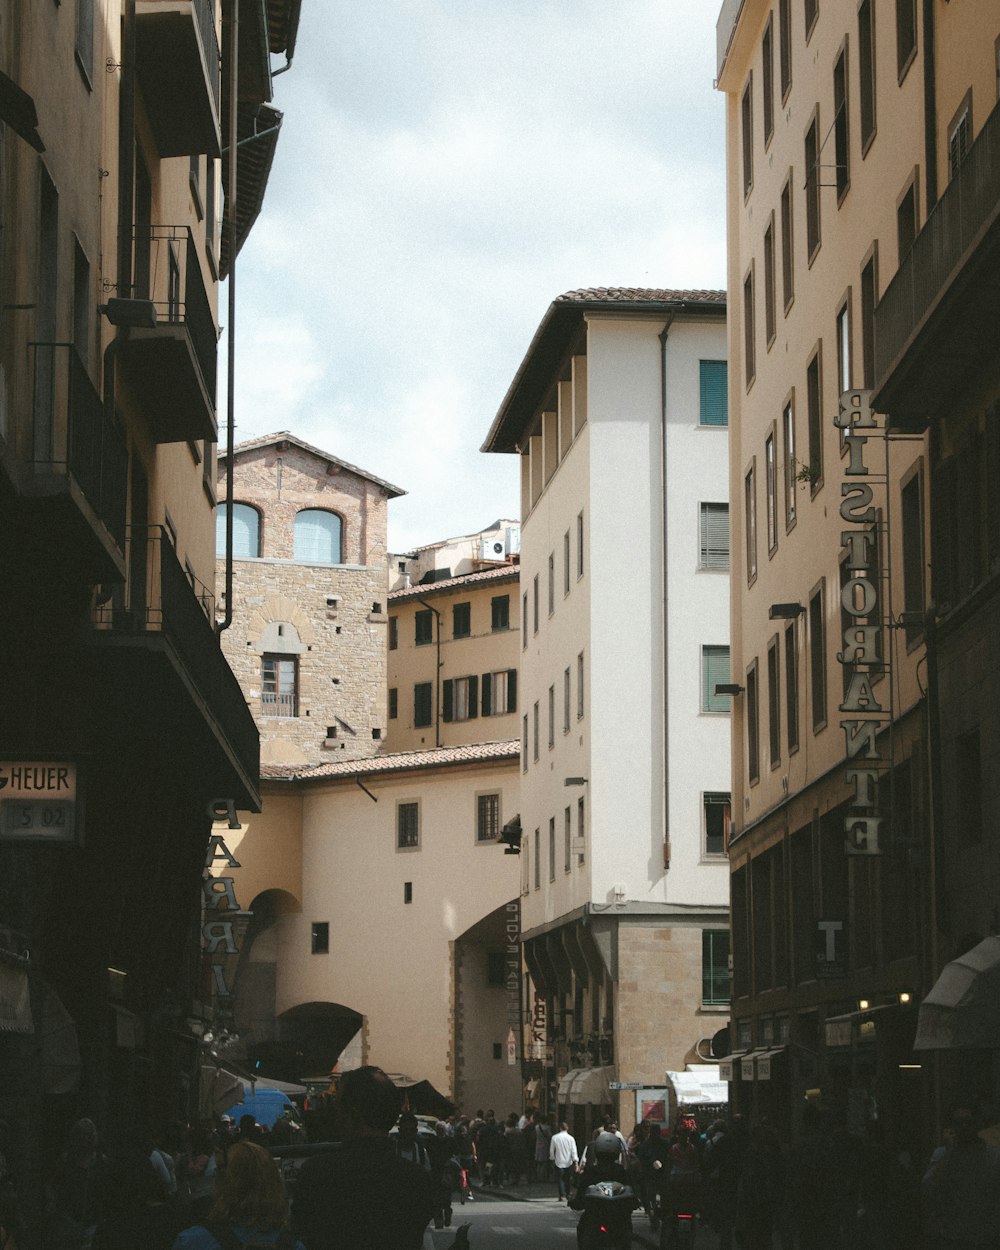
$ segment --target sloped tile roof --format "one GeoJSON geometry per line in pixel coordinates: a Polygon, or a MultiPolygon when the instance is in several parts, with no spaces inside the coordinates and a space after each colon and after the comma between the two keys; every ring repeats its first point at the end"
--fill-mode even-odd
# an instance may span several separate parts
{"type": "Polygon", "coordinates": [[[406,588],[398,589],[390,592],[388,598],[390,602],[396,602],[425,597],[434,593],[459,587],[476,586],[485,583],[494,583],[519,580],[519,565],[505,564],[501,566],[431,583],[419,584],[406,588]]]}
{"type": "MultiPolygon", "coordinates": [[[[287,431],[281,431],[238,443],[234,448],[234,455],[283,442],[289,443],[347,471],[362,477],[384,488],[390,497],[397,497],[407,494],[405,490],[361,468],[343,460],[295,436],[287,431]]],[[[219,462],[224,461],[228,458],[228,451],[220,447],[218,453],[219,462]]]]}
{"type": "Polygon", "coordinates": [[[519,759],[521,749],[519,739],[499,741],[388,754],[364,759],[340,761],[311,766],[279,765],[261,765],[261,780],[309,781],[350,777],[358,777],[424,770],[468,763],[508,762],[519,759]]]}
{"type": "Polygon", "coordinates": [[[682,290],[635,288],[584,288],[562,294],[554,303],[584,303],[591,304],[603,302],[616,304],[625,303],[699,303],[726,304],[726,294],[725,290],[682,290]]]}

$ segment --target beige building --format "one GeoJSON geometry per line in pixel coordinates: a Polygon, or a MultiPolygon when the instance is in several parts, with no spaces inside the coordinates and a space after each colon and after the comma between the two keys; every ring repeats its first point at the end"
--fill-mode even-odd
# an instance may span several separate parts
{"type": "MultiPolygon", "coordinates": [[[[223,634],[223,648],[243,688],[260,730],[262,764],[314,764],[334,758],[364,758],[378,751],[386,729],[386,535],[388,502],[405,492],[284,432],[238,444],[233,453],[234,585],[230,628],[223,634]]],[[[219,585],[225,574],[225,508],[218,509],[219,585]]],[[[220,457],[219,494],[226,494],[230,459],[220,457]]]]}
{"type": "Polygon", "coordinates": [[[744,1110],[776,1116],[792,1126],[806,1089],[818,1089],[853,1129],[877,1115],[913,1149],[931,1122],[929,1069],[912,1053],[917,1002],[937,972],[934,880],[943,865],[931,804],[941,802],[935,717],[928,718],[928,690],[938,666],[927,648],[931,466],[981,436],[994,364],[982,349],[976,379],[952,372],[949,392],[927,390],[939,359],[927,357],[915,385],[928,314],[964,327],[962,286],[922,268],[928,291],[916,295],[917,238],[945,240],[956,262],[998,202],[995,187],[969,218],[952,218],[959,197],[950,185],[997,95],[996,6],[897,3],[845,6],[760,2],[724,4],[719,21],[719,88],[726,93],[729,245],[733,681],[742,687],[733,710],[733,821],[731,838],[734,993],[734,1098],[744,1110]],[[943,410],[961,393],[965,407],[927,441],[928,404],[943,410]]]}
{"type": "Polygon", "coordinates": [[[715,694],[716,681],[728,681],[728,544],[725,295],[721,293],[605,289],[570,292],[551,304],[497,414],[483,450],[521,456],[520,852],[523,941],[528,973],[524,1046],[532,1096],[583,1135],[602,1110],[612,1111],[627,1130],[636,1116],[636,1096],[611,1091],[611,1083],[663,1087],[666,1072],[711,1059],[712,1038],[728,1021],[728,877],[724,843],[729,819],[729,699],[715,694]]]}
{"type": "Polygon", "coordinates": [[[518,555],[520,544],[520,527],[518,521],[501,518],[485,529],[474,533],[441,540],[404,553],[391,553],[389,559],[390,588],[394,590],[440,581],[508,563],[518,555]]]}
{"type": "MultiPolygon", "coordinates": [[[[200,940],[203,867],[216,801],[259,807],[258,732],[215,634],[214,547],[218,294],[261,204],[281,114],[271,108],[270,54],[292,52],[299,20],[296,0],[271,0],[243,28],[239,59],[230,40],[235,5],[207,0],[87,0],[65,5],[13,0],[0,8],[0,569],[0,655],[6,675],[0,727],[0,1116],[12,1129],[5,1150],[27,1162],[16,1177],[27,1245],[39,1244],[44,1165],[77,1115],[91,1115],[107,1137],[199,1115],[199,1040],[215,1011],[202,977],[200,940]]],[[[231,336],[239,333],[234,304],[225,320],[231,336]]]]}

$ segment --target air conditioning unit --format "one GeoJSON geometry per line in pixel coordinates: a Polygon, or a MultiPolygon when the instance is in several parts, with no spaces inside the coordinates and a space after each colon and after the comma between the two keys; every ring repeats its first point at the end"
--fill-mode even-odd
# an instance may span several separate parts
{"type": "Polygon", "coordinates": [[[480,544],[480,559],[486,561],[503,561],[506,557],[505,539],[501,538],[482,538],[480,544]]]}
{"type": "Polygon", "coordinates": [[[512,526],[505,531],[505,556],[519,554],[520,550],[520,527],[512,526]]]}

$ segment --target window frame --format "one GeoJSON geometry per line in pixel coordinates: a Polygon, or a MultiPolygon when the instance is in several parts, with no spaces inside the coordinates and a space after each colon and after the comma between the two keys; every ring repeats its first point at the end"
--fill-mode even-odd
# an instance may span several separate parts
{"type": "Polygon", "coordinates": [[[822,340],[820,340],[810,356],[806,370],[807,429],[808,438],[809,470],[811,497],[815,497],[824,484],[824,464],[823,383],[822,340]]]}
{"type": "Polygon", "coordinates": [[[917,24],[917,0],[895,0],[895,21],[897,76],[898,83],[902,84],[917,54],[918,39],[917,24]]]}
{"type": "Polygon", "coordinates": [[[314,955],[319,954],[329,954],[329,921],[324,922],[312,922],[310,928],[310,953],[314,955]]]}
{"type": "Polygon", "coordinates": [[[862,386],[870,388],[874,382],[875,357],[874,350],[874,320],[875,308],[878,302],[879,269],[878,264],[878,244],[876,240],[863,259],[860,274],[859,298],[862,341],[862,386]]]}
{"type": "Polygon", "coordinates": [[[732,797],[731,792],[704,791],[702,795],[702,858],[713,861],[724,860],[728,857],[728,846],[732,815],[732,797]],[[722,846],[718,851],[709,848],[709,809],[719,807],[729,810],[723,817],[722,846]]]}
{"type": "Polygon", "coordinates": [[[834,119],[833,123],[837,197],[838,208],[842,204],[850,189],[851,181],[850,154],[850,86],[849,41],[846,35],[834,63],[833,83],[834,119]]]}
{"type": "Polygon", "coordinates": [[[756,457],[752,457],[744,475],[744,528],[746,573],[747,585],[751,586],[755,582],[758,572],[757,547],[756,469],[756,457]]]}
{"type": "Polygon", "coordinates": [[[896,202],[896,212],[897,270],[911,251],[920,228],[919,205],[919,167],[915,167],[896,202]],[[909,216],[909,229],[903,229],[909,216]]]}
{"type": "Polygon", "coordinates": [[[741,97],[741,148],[744,204],[748,199],[753,189],[753,70],[748,75],[741,97]]]}
{"type": "Polygon", "coordinates": [[[751,389],[756,377],[756,338],[755,315],[755,261],[751,260],[750,265],[744,276],[742,309],[743,313],[743,343],[745,386],[747,393],[751,389]]]}
{"type": "Polygon", "coordinates": [[[414,616],[414,646],[420,646],[432,645],[434,641],[434,612],[428,608],[416,609],[414,616]],[[421,628],[426,625],[426,629],[421,628]]]}
{"type": "Polygon", "coordinates": [[[731,679],[731,649],[729,644],[703,644],[700,648],[700,677],[701,693],[699,713],[710,715],[730,715],[732,709],[731,696],[727,694],[715,695],[715,685],[721,681],[717,674],[723,659],[725,660],[725,677],[722,684],[727,684],[731,679]],[[716,674],[713,680],[713,670],[716,674]]]}
{"type": "Polygon", "coordinates": [[[796,450],[795,388],[789,392],[782,406],[782,430],[784,461],[785,525],[786,535],[795,527],[797,520],[797,512],[796,489],[798,484],[796,450]]]}
{"type": "Polygon", "coordinates": [[[776,301],[774,236],[775,218],[773,210],[764,233],[763,250],[765,321],[765,344],[768,352],[776,339],[776,301]]]}
{"type": "Polygon", "coordinates": [[[780,642],[779,637],[775,632],[767,644],[768,719],[769,768],[773,771],[780,767],[782,761],[781,746],[781,687],[780,642]]]}
{"type": "Polygon", "coordinates": [[[786,101],[792,85],[793,75],[791,36],[791,0],[778,0],[779,24],[779,75],[781,98],[783,106],[786,101]]]}
{"type": "Polygon", "coordinates": [[[765,498],[768,553],[769,559],[773,558],[778,548],[777,478],[777,441],[775,424],[773,423],[765,439],[765,498]]]}
{"type": "Polygon", "coordinates": [[[434,721],[433,694],[433,682],[418,682],[414,684],[413,707],[413,729],[432,727],[434,721]],[[426,691],[427,707],[427,720],[418,719],[418,714],[421,709],[421,695],[417,693],[426,691]]]}
{"type": "Polygon", "coordinates": [[[708,572],[728,572],[731,566],[729,502],[699,501],[699,547],[698,570],[708,572]],[[725,525],[725,545],[723,550],[720,541],[721,521],[724,515],[725,525]],[[717,519],[712,523],[713,516],[717,519]]]}
{"type": "Polygon", "coordinates": [[[877,134],[877,80],[876,33],[874,17],[874,0],[860,0],[858,8],[859,38],[859,94],[861,155],[865,158],[877,134]]]}
{"type": "Polygon", "coordinates": [[[306,565],[328,565],[339,566],[344,564],[345,533],[346,529],[343,516],[332,508],[300,508],[295,514],[293,521],[293,562],[306,565]],[[336,540],[337,548],[336,554],[338,558],[329,560],[314,558],[310,555],[299,555],[299,523],[305,516],[322,516],[331,518],[337,522],[336,540]]]}
{"type": "Polygon", "coordinates": [[[820,134],[820,108],[817,104],[805,132],[804,142],[805,189],[806,207],[806,234],[807,264],[811,267],[822,246],[822,231],[820,157],[821,153],[820,134]]]}
{"type": "Polygon", "coordinates": [[[502,827],[501,791],[496,790],[476,792],[474,797],[475,825],[475,844],[479,846],[496,844],[502,827]]]}
{"type": "Polygon", "coordinates": [[[760,782],[760,735],[758,662],[755,656],[746,670],[744,698],[746,713],[747,773],[749,787],[753,787],[760,782]]]}
{"type": "Polygon", "coordinates": [[[702,982],[701,1005],[704,1008],[730,1007],[732,999],[732,993],[730,985],[729,964],[732,943],[729,929],[713,929],[707,928],[702,930],[702,982]],[[725,997],[719,993],[718,987],[723,980],[725,985],[725,997]]]}
{"type": "Polygon", "coordinates": [[[798,751],[800,734],[799,729],[799,699],[798,620],[793,620],[785,627],[783,644],[785,665],[785,711],[787,748],[789,757],[798,751]]]}
{"type": "Polygon", "coordinates": [[[491,597],[491,632],[504,632],[510,630],[510,594],[491,597]]]}
{"type": "Polygon", "coordinates": [[[420,850],[421,846],[422,825],[419,799],[397,800],[395,812],[395,849],[397,853],[409,853],[420,850]],[[409,824],[412,817],[413,829],[403,827],[409,824]]]}
{"type": "Polygon", "coordinates": [[[299,664],[297,655],[277,652],[266,652],[261,655],[261,689],[260,693],[262,718],[299,719],[299,664]],[[292,711],[266,711],[268,707],[281,707],[286,705],[282,701],[288,697],[283,678],[282,670],[286,666],[291,666],[291,703],[287,705],[291,707],[292,711]],[[265,688],[269,680],[267,668],[272,665],[272,680],[275,687],[273,693],[273,702],[266,701],[265,688]]]}
{"type": "Polygon", "coordinates": [[[452,640],[464,639],[472,637],[471,610],[471,601],[465,601],[452,603],[452,640]]]}
{"type": "Polygon", "coordinates": [[[780,201],[783,313],[787,316],[794,302],[795,287],[794,266],[794,211],[792,175],[791,170],[781,192],[780,201]]]}
{"type": "Polygon", "coordinates": [[[810,671],[810,699],[812,710],[812,727],[814,736],[827,728],[829,710],[829,696],[826,657],[826,593],[825,578],[821,578],[810,592],[807,609],[809,637],[810,671]]]}
{"type": "Polygon", "coordinates": [[[761,43],[762,73],[763,130],[764,149],[766,152],[774,133],[774,56],[773,13],[769,13],[766,21],[761,43]]]}
{"type": "Polygon", "coordinates": [[[699,362],[699,428],[709,428],[722,429],[728,428],[728,360],[701,358],[699,362]]]}

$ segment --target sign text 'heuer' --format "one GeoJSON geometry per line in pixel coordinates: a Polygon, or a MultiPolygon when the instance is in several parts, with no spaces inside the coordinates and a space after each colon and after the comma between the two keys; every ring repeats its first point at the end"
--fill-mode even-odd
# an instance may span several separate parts
{"type": "Polygon", "coordinates": [[[887,762],[879,755],[878,733],[888,722],[871,683],[882,670],[881,636],[882,632],[878,558],[878,513],[873,503],[874,495],[866,460],[870,443],[879,446],[883,435],[876,416],[870,409],[870,391],[855,390],[842,393],[835,424],[844,431],[843,441],[848,453],[841,490],[840,518],[854,528],[841,530],[840,540],[847,557],[840,604],[851,621],[844,631],[843,648],[836,657],[846,669],[846,693],[838,709],[848,717],[838,722],[845,735],[848,764],[846,774],[853,793],[845,825],[845,851],[854,856],[879,854],[879,828],[882,818],[878,806],[878,779],[887,762]]]}

